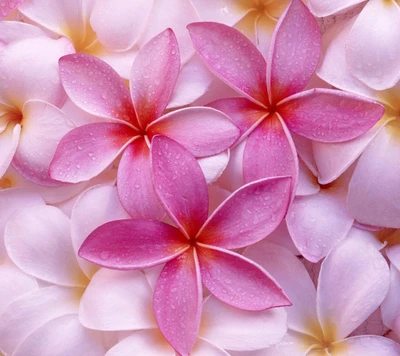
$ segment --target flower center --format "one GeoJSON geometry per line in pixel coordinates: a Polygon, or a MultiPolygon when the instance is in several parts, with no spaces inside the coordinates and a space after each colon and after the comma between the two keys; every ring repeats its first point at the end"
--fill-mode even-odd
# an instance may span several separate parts
{"type": "Polygon", "coordinates": [[[196,247],[197,242],[196,238],[192,237],[189,239],[189,245],[192,247],[196,247]]]}
{"type": "Polygon", "coordinates": [[[13,187],[13,182],[10,177],[4,176],[1,178],[0,179],[0,189],[7,189],[13,187]]]}

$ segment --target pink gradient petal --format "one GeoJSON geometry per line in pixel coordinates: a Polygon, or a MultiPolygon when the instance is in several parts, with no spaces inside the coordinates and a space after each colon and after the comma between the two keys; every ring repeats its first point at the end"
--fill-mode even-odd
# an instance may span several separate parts
{"type": "Polygon", "coordinates": [[[346,57],[349,69],[355,77],[368,86],[376,90],[383,90],[394,86],[400,78],[400,65],[398,58],[400,55],[400,9],[396,1],[388,0],[390,1],[369,1],[363,9],[354,24],[347,40],[346,51],[346,57]]]}
{"type": "Polygon", "coordinates": [[[154,292],[153,306],[156,319],[161,332],[173,348],[182,356],[188,356],[196,340],[199,331],[202,305],[202,287],[199,266],[196,252],[193,248],[168,262],[163,269],[158,279],[154,292]]]}
{"type": "Polygon", "coordinates": [[[103,356],[106,351],[101,333],[97,331],[87,329],[83,327],[77,315],[65,315],[49,321],[37,329],[24,340],[18,347],[13,355],[18,356],[54,356],[55,354],[62,355],[78,355],[103,356]]]}
{"type": "Polygon", "coordinates": [[[263,108],[256,104],[245,98],[227,98],[217,100],[209,104],[209,106],[221,111],[227,115],[237,126],[240,130],[241,137],[246,137],[256,125],[267,115],[267,111],[263,108]]]}
{"type": "Polygon", "coordinates": [[[21,3],[23,3],[24,0],[7,0],[3,2],[0,7],[0,19],[2,19],[10,14],[15,10],[16,10],[21,3]]]}
{"type": "Polygon", "coordinates": [[[400,354],[400,345],[394,341],[386,337],[379,336],[373,335],[363,335],[361,336],[351,337],[337,343],[333,343],[330,352],[330,356],[340,356],[344,355],[349,356],[376,356],[380,355],[389,356],[396,356],[400,354]]]}
{"type": "Polygon", "coordinates": [[[241,309],[250,311],[263,310],[270,308],[281,306],[289,306],[291,303],[282,290],[272,277],[256,263],[236,253],[208,245],[200,244],[197,249],[199,256],[202,280],[207,289],[217,298],[231,306],[241,309]]]}
{"type": "Polygon", "coordinates": [[[266,83],[266,64],[264,59],[253,43],[237,30],[222,24],[210,22],[191,23],[188,27],[194,46],[198,53],[203,59],[212,72],[236,90],[250,99],[262,104],[267,104],[268,102],[266,83]]]}
{"type": "Polygon", "coordinates": [[[79,299],[75,298],[84,291],[80,288],[67,288],[55,286],[50,286],[27,293],[9,305],[3,313],[0,319],[0,342],[2,352],[11,355],[21,342],[25,340],[29,335],[47,322],[58,317],[69,314],[76,314],[78,310],[79,299]]]}
{"type": "Polygon", "coordinates": [[[152,145],[151,149],[154,186],[162,204],[170,217],[187,235],[187,237],[194,237],[208,217],[208,195],[206,182],[200,167],[193,156],[181,145],[168,137],[162,136],[155,136],[152,141],[152,145]]]}
{"type": "Polygon", "coordinates": [[[359,3],[363,2],[365,0],[336,0],[332,1],[320,0],[308,0],[308,5],[311,11],[315,16],[319,17],[328,16],[341,11],[359,3]]]}
{"type": "Polygon", "coordinates": [[[92,278],[81,299],[79,313],[79,317],[82,324],[89,329],[102,330],[106,331],[109,330],[134,330],[152,328],[156,328],[155,319],[151,313],[153,292],[144,275],[139,271],[115,271],[104,269],[100,269],[92,278]]]}
{"type": "Polygon", "coordinates": [[[308,260],[315,263],[322,259],[336,243],[344,239],[352,226],[354,220],[347,210],[346,206],[347,190],[340,188],[322,189],[319,193],[308,196],[300,197],[296,197],[289,209],[286,219],[289,232],[296,246],[304,257],[308,260]]]}
{"type": "Polygon", "coordinates": [[[54,186],[61,184],[51,179],[48,171],[50,163],[56,151],[57,145],[64,135],[75,127],[64,113],[56,107],[48,103],[41,101],[34,100],[26,102],[23,108],[23,129],[17,150],[13,160],[13,167],[23,176],[31,181],[41,185],[54,186]]]}
{"type": "Polygon", "coordinates": [[[45,281],[59,285],[80,287],[86,285],[87,281],[79,267],[72,246],[72,242],[70,236],[70,223],[68,218],[58,208],[43,205],[24,208],[17,211],[8,221],[6,226],[4,235],[6,248],[11,260],[23,271],[28,274],[45,281]]]}
{"type": "Polygon", "coordinates": [[[237,309],[224,303],[212,296],[210,296],[203,305],[202,322],[201,326],[200,336],[212,342],[216,345],[224,349],[242,351],[249,351],[269,347],[281,341],[287,330],[287,320],[286,311],[276,308],[263,311],[255,312],[237,309]]]}
{"type": "Polygon", "coordinates": [[[80,248],[79,252],[79,256],[102,267],[124,270],[133,269],[140,269],[154,266],[170,260],[179,255],[189,248],[186,240],[176,228],[163,222],[140,220],[121,220],[117,221],[112,221],[102,225],[96,229],[89,235],[80,248]]]}
{"type": "Polygon", "coordinates": [[[80,108],[90,114],[110,119],[120,119],[130,122],[135,125],[137,123],[133,106],[129,94],[129,90],[120,76],[115,71],[112,67],[100,59],[86,54],[73,54],[61,58],[59,62],[61,81],[66,92],[72,101],[80,108]]]}
{"type": "Polygon", "coordinates": [[[268,59],[267,74],[268,87],[270,103],[275,104],[281,100],[304,89],[314,72],[317,66],[321,52],[321,36],[318,24],[306,6],[301,0],[293,0],[282,15],[275,29],[271,42],[268,59]]]}
{"type": "Polygon", "coordinates": [[[369,225],[398,228],[400,227],[400,193],[398,188],[398,184],[400,173],[400,142],[398,138],[400,137],[400,128],[397,123],[387,125],[383,128],[365,150],[359,160],[349,185],[348,206],[350,213],[360,222],[369,225]]]}
{"type": "Polygon", "coordinates": [[[54,179],[66,182],[74,183],[91,179],[104,171],[132,140],[137,133],[130,127],[121,123],[104,123],[88,124],[74,129],[67,134],[60,142],[50,166],[50,176],[54,179]]]}
{"type": "Polygon", "coordinates": [[[150,159],[150,150],[147,144],[143,138],[139,138],[130,144],[125,150],[119,164],[117,179],[117,183],[118,193],[122,204],[126,211],[135,219],[142,219],[161,220],[165,214],[164,210],[159,201],[154,189],[152,181],[152,175],[150,159]]]}
{"type": "Polygon", "coordinates": [[[174,33],[171,29],[167,29],[156,36],[143,46],[136,57],[132,67],[130,78],[130,91],[134,107],[139,122],[143,130],[149,124],[161,116],[165,109],[170,99],[177,80],[180,68],[179,47],[174,33]]]}
{"type": "Polygon", "coordinates": [[[174,111],[163,116],[158,120],[150,125],[147,130],[148,137],[159,134],[166,136],[174,140],[182,145],[196,157],[205,157],[218,154],[227,149],[236,141],[239,136],[239,130],[226,115],[212,108],[200,107],[192,107],[174,111]]]}
{"type": "Polygon", "coordinates": [[[21,130],[21,125],[17,124],[11,124],[13,123],[7,125],[7,127],[4,131],[0,133],[0,178],[4,175],[11,163],[17,149],[20,138],[21,130]]]}
{"type": "Polygon", "coordinates": [[[279,176],[291,176],[294,190],[296,186],[298,177],[298,160],[296,150],[290,134],[285,124],[278,115],[273,115],[268,117],[250,134],[246,143],[243,159],[243,169],[244,179],[245,183],[264,178],[279,176]]]}
{"type": "Polygon", "coordinates": [[[384,107],[381,105],[369,99],[349,93],[328,89],[312,89],[293,96],[283,103],[279,105],[278,110],[281,115],[284,119],[289,129],[298,134],[307,138],[323,142],[341,142],[356,138],[369,130],[384,114],[384,107]]]}
{"type": "Polygon", "coordinates": [[[380,308],[381,310],[382,320],[385,326],[386,326],[392,330],[396,328],[396,320],[400,315],[400,298],[398,298],[400,290],[400,271],[391,263],[390,270],[390,287],[388,292],[380,308]]]}
{"type": "Polygon", "coordinates": [[[228,249],[234,249],[244,247],[259,241],[271,233],[281,222],[285,216],[288,208],[291,194],[291,177],[280,177],[260,180],[248,184],[236,191],[215,210],[200,231],[197,237],[198,241],[203,243],[228,249]]]}
{"type": "Polygon", "coordinates": [[[97,36],[98,40],[105,46],[110,49],[117,51],[125,50],[131,48],[137,42],[145,28],[147,22],[153,5],[153,1],[146,0],[134,1],[121,0],[110,2],[106,0],[99,0],[95,2],[90,19],[90,23],[97,36]]]}
{"type": "Polygon", "coordinates": [[[390,274],[388,266],[383,256],[371,244],[351,239],[345,239],[333,248],[322,263],[317,292],[317,312],[320,323],[326,337],[332,340],[339,340],[345,338],[363,322],[382,302],[388,292],[390,280],[390,274]]]}

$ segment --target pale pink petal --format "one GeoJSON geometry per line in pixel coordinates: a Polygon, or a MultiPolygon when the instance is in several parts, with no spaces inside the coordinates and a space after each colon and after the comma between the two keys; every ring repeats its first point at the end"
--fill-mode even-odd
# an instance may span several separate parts
{"type": "Polygon", "coordinates": [[[360,224],[355,221],[346,238],[357,239],[368,243],[372,245],[379,251],[381,251],[384,247],[385,249],[386,244],[385,242],[381,242],[377,237],[378,232],[373,230],[365,230],[366,226],[360,224]]]}
{"type": "Polygon", "coordinates": [[[400,132],[400,128],[395,124],[389,124],[383,128],[365,150],[358,162],[349,186],[348,203],[349,211],[359,222],[370,225],[396,228],[400,227],[400,205],[397,203],[400,199],[400,192],[398,188],[398,180],[400,176],[400,143],[398,139],[400,132]]]}
{"type": "Polygon", "coordinates": [[[179,74],[180,66],[179,47],[174,33],[171,29],[167,29],[153,38],[143,46],[136,57],[132,67],[130,78],[130,92],[134,107],[139,122],[143,130],[149,124],[161,116],[165,109],[169,101],[179,74]]]}
{"type": "Polygon", "coordinates": [[[190,355],[193,356],[231,356],[226,351],[207,340],[200,338],[198,338],[192,350],[190,355]]]}
{"type": "Polygon", "coordinates": [[[19,356],[24,356],[28,355],[33,356],[61,356],[74,355],[103,356],[106,351],[101,333],[97,331],[86,329],[80,322],[76,314],[65,315],[49,321],[37,329],[24,340],[18,347],[12,355],[19,356]]]}
{"type": "Polygon", "coordinates": [[[263,118],[267,116],[268,112],[260,106],[252,102],[245,98],[227,98],[225,99],[220,99],[210,103],[209,106],[221,111],[225,113],[235,124],[240,130],[241,137],[246,137],[258,124],[263,118]]]}
{"type": "Polygon", "coordinates": [[[202,280],[207,289],[216,297],[222,301],[234,307],[245,310],[252,311],[261,310],[281,306],[287,306],[292,305],[280,287],[271,276],[256,263],[236,253],[208,245],[200,244],[197,249],[199,256],[202,280]]]}
{"type": "Polygon", "coordinates": [[[12,303],[5,309],[0,320],[0,342],[2,352],[11,355],[21,342],[25,340],[29,335],[47,322],[61,316],[69,314],[76,314],[78,310],[79,299],[76,297],[84,291],[80,288],[67,288],[54,286],[43,288],[27,293],[12,303]]]}
{"type": "Polygon", "coordinates": [[[287,249],[293,254],[297,256],[301,255],[297,248],[294,244],[292,239],[288,231],[286,221],[285,219],[274,231],[263,240],[258,243],[257,245],[262,244],[267,244],[267,245],[271,243],[279,245],[286,248],[287,249]]]}
{"type": "Polygon", "coordinates": [[[245,183],[264,178],[279,176],[292,176],[292,187],[294,191],[297,184],[298,170],[298,160],[296,150],[290,134],[285,124],[278,115],[273,115],[272,117],[268,117],[250,134],[246,143],[243,159],[243,172],[245,183]]]}
{"type": "Polygon", "coordinates": [[[124,79],[129,80],[132,66],[135,58],[139,51],[139,47],[135,46],[130,49],[125,51],[119,52],[111,51],[104,47],[100,47],[96,52],[96,57],[101,59],[108,64],[124,79]]]}
{"type": "Polygon", "coordinates": [[[109,166],[132,140],[137,134],[130,126],[120,123],[102,123],[88,124],[74,129],[64,136],[60,142],[50,166],[50,176],[54,179],[66,182],[74,183],[91,179],[99,174],[109,166]]]}
{"type": "Polygon", "coordinates": [[[139,271],[116,271],[100,269],[92,278],[81,299],[80,305],[79,316],[81,323],[88,328],[98,330],[134,330],[152,328],[156,328],[155,320],[151,312],[152,308],[152,298],[153,292],[144,275],[139,271]]]}
{"type": "Polygon", "coordinates": [[[203,173],[207,183],[208,184],[214,183],[223,173],[229,162],[230,158],[230,151],[228,150],[217,155],[196,159],[203,173]]]}
{"type": "Polygon", "coordinates": [[[264,104],[268,103],[266,83],[266,63],[260,52],[257,49],[248,39],[237,30],[222,24],[210,22],[191,23],[188,27],[195,48],[212,72],[242,94],[254,101],[264,104]]]}
{"type": "Polygon", "coordinates": [[[158,120],[152,123],[146,131],[149,137],[159,134],[164,135],[174,140],[182,145],[196,157],[205,157],[218,154],[227,149],[236,141],[239,136],[239,130],[226,115],[212,108],[200,107],[191,107],[174,111],[163,116],[158,120]]]}
{"type": "Polygon", "coordinates": [[[308,260],[315,263],[322,259],[336,243],[344,239],[353,224],[353,219],[346,209],[347,190],[333,187],[328,189],[322,189],[319,193],[307,196],[296,197],[290,207],[286,219],[289,232],[296,246],[304,257],[308,260]]]}
{"type": "Polygon", "coordinates": [[[274,178],[264,179],[247,184],[235,192],[216,209],[199,232],[197,240],[203,243],[228,249],[234,249],[244,247],[259,241],[271,233],[281,222],[285,216],[289,205],[291,194],[291,177],[274,178]]]}
{"type": "Polygon", "coordinates": [[[388,258],[393,265],[399,270],[400,270],[400,246],[399,242],[398,244],[400,231],[396,230],[393,234],[393,235],[388,237],[389,243],[391,238],[393,238],[395,242],[394,244],[390,246],[390,244],[386,249],[386,253],[388,258]]]}
{"type": "Polygon", "coordinates": [[[318,24],[310,12],[301,0],[292,0],[286,11],[282,14],[273,34],[269,51],[267,71],[267,76],[269,96],[270,103],[275,104],[285,98],[302,90],[307,85],[317,66],[321,52],[321,36],[318,24]]]}
{"type": "Polygon", "coordinates": [[[131,2],[133,1],[120,0],[111,2],[105,0],[99,0],[95,2],[90,19],[90,23],[98,38],[101,43],[108,48],[117,51],[121,51],[131,48],[137,42],[145,28],[147,22],[153,5],[153,1],[143,0],[131,2]]]}
{"type": "Polygon", "coordinates": [[[21,40],[28,38],[46,36],[46,34],[43,30],[36,26],[18,21],[4,21],[4,20],[0,22],[0,41],[6,44],[21,40]]]}
{"type": "Polygon", "coordinates": [[[306,166],[312,172],[314,176],[318,176],[318,170],[314,158],[313,145],[312,147],[313,141],[307,138],[298,135],[291,131],[291,136],[295,145],[296,150],[299,156],[306,166]]]}
{"type": "Polygon", "coordinates": [[[396,356],[400,355],[400,345],[394,341],[386,337],[371,335],[364,335],[360,336],[352,337],[336,343],[333,343],[329,351],[331,356],[344,356],[342,355],[351,356],[376,356],[380,355],[389,356],[396,356]]]}
{"type": "Polygon", "coordinates": [[[70,223],[68,218],[57,208],[50,206],[35,206],[18,210],[8,221],[5,230],[5,245],[8,253],[12,261],[24,272],[42,280],[59,285],[70,286],[86,286],[87,280],[78,266],[75,254],[72,247],[72,241],[70,235],[70,223]]]}
{"type": "Polygon", "coordinates": [[[182,356],[188,356],[196,340],[199,331],[202,305],[202,289],[199,265],[195,249],[191,249],[167,263],[159,276],[154,292],[153,306],[156,319],[161,332],[173,348],[182,356]]]}
{"type": "Polygon", "coordinates": [[[86,54],[73,54],[61,58],[59,62],[61,81],[66,92],[72,101],[79,107],[90,114],[110,119],[121,119],[137,125],[134,109],[129,94],[129,90],[120,76],[116,73],[114,69],[100,59],[86,54]]]}
{"type": "Polygon", "coordinates": [[[285,121],[289,129],[302,136],[315,140],[323,142],[340,142],[349,140],[357,137],[368,131],[384,114],[384,107],[381,105],[369,99],[349,93],[328,89],[312,89],[291,97],[286,101],[278,106],[278,110],[285,121]]]}
{"type": "Polygon", "coordinates": [[[8,124],[6,130],[0,133],[0,178],[4,175],[11,163],[17,149],[20,138],[21,129],[21,125],[17,124],[11,124],[8,124]]]}
{"type": "Polygon", "coordinates": [[[153,175],[155,189],[163,205],[171,219],[186,233],[188,237],[194,237],[208,217],[208,195],[206,183],[200,167],[193,156],[182,146],[170,138],[163,136],[157,136],[153,138],[151,150],[153,175]]]}
{"type": "Polygon", "coordinates": [[[336,0],[332,1],[322,0],[308,0],[308,5],[311,11],[315,16],[319,17],[328,16],[339,12],[352,6],[362,2],[364,0],[336,0]]]}
{"type": "Polygon", "coordinates": [[[170,260],[179,255],[189,248],[185,238],[176,228],[163,222],[142,220],[120,220],[118,221],[112,221],[100,226],[89,235],[80,248],[79,252],[79,256],[102,267],[124,270],[131,269],[140,269],[154,266],[170,260]]]}
{"type": "Polygon", "coordinates": [[[251,8],[251,4],[246,4],[246,1],[228,0],[214,0],[212,6],[205,0],[192,0],[193,3],[200,16],[203,21],[212,21],[226,24],[227,25],[232,26],[245,16],[251,8]]]}
{"type": "Polygon", "coordinates": [[[175,356],[176,353],[164,338],[158,329],[151,329],[149,330],[141,330],[133,333],[114,346],[107,352],[105,356],[130,356],[134,355],[147,356],[175,356]]]}
{"type": "Polygon", "coordinates": [[[396,320],[400,315],[400,300],[399,296],[400,288],[400,271],[395,267],[391,263],[390,270],[390,287],[388,292],[380,308],[381,310],[382,320],[385,325],[386,326],[391,329],[395,329],[396,320]]]}
{"type": "Polygon", "coordinates": [[[308,168],[302,159],[299,159],[299,170],[298,185],[296,191],[296,196],[306,196],[316,194],[320,191],[320,187],[317,179],[313,174],[308,168]]]}
{"type": "Polygon", "coordinates": [[[319,336],[321,331],[317,324],[316,330],[309,330],[308,323],[317,319],[315,304],[316,298],[316,290],[308,272],[302,263],[295,255],[285,248],[271,243],[260,242],[246,249],[244,255],[259,264],[272,275],[281,286],[293,304],[290,308],[287,308],[288,316],[288,327],[292,330],[311,335],[319,336]]]}
{"type": "Polygon", "coordinates": [[[75,127],[61,110],[51,104],[36,100],[26,102],[23,108],[23,128],[17,150],[13,160],[13,167],[23,176],[31,181],[41,185],[54,186],[61,184],[51,179],[48,172],[50,163],[56,151],[57,145],[64,135],[75,127]]]}
{"type": "Polygon", "coordinates": [[[243,351],[249,351],[269,347],[280,342],[287,330],[287,321],[286,310],[275,308],[255,313],[250,311],[242,310],[232,307],[220,301],[212,296],[210,296],[203,305],[203,310],[200,336],[212,342],[223,349],[243,351]]]}
{"type": "Polygon", "coordinates": [[[1,2],[0,11],[0,19],[2,19],[10,14],[16,9],[18,8],[18,6],[25,0],[7,0],[2,3],[1,2]]]}
{"type": "Polygon", "coordinates": [[[349,68],[352,74],[363,83],[376,90],[383,90],[394,86],[400,78],[400,65],[398,58],[400,55],[400,9],[397,3],[393,0],[383,1],[385,2],[373,0],[368,2],[361,12],[354,24],[347,40],[346,51],[346,57],[349,68]]]}
{"type": "Polygon", "coordinates": [[[152,181],[152,175],[150,157],[150,150],[146,142],[143,138],[139,138],[130,144],[125,150],[120,161],[118,170],[117,183],[118,193],[122,204],[127,212],[135,219],[142,219],[161,220],[165,214],[164,210],[159,201],[154,189],[152,181]]]}
{"type": "Polygon", "coordinates": [[[390,274],[388,266],[384,258],[372,245],[351,239],[346,239],[334,247],[327,256],[322,264],[319,279],[317,294],[317,307],[318,317],[325,336],[330,340],[340,340],[347,336],[363,322],[382,302],[388,292],[390,280],[390,274]]]}

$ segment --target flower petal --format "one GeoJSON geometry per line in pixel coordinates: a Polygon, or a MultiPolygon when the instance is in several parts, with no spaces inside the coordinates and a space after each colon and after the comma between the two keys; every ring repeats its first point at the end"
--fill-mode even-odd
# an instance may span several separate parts
{"type": "Polygon", "coordinates": [[[13,42],[29,38],[37,37],[46,36],[46,34],[43,30],[36,26],[26,23],[18,21],[6,21],[4,20],[0,22],[0,42],[4,42],[5,44],[9,44],[13,42]]]}
{"type": "Polygon", "coordinates": [[[158,279],[154,292],[153,306],[156,319],[161,332],[173,348],[182,356],[188,356],[196,340],[199,330],[202,306],[202,289],[200,273],[198,261],[195,249],[191,249],[176,258],[168,262],[163,269],[158,279]]]}
{"type": "Polygon", "coordinates": [[[140,269],[154,266],[170,260],[179,255],[188,249],[187,241],[175,227],[159,221],[135,220],[120,220],[118,221],[112,221],[102,225],[96,229],[89,235],[80,248],[79,252],[79,256],[100,266],[115,269],[125,270],[132,269],[140,269]]]}
{"type": "Polygon", "coordinates": [[[395,330],[396,320],[400,315],[400,298],[398,298],[400,290],[400,271],[391,263],[390,270],[390,287],[388,292],[380,308],[381,310],[382,320],[385,326],[393,330],[395,330]]]}
{"type": "Polygon", "coordinates": [[[171,29],[167,29],[153,38],[142,47],[135,59],[132,67],[130,79],[130,91],[134,107],[139,122],[143,130],[149,124],[161,116],[165,109],[170,99],[178,77],[180,66],[179,47],[174,33],[171,29]]]}
{"type": "Polygon", "coordinates": [[[259,241],[271,233],[281,222],[286,214],[290,200],[291,194],[291,177],[280,177],[264,179],[247,184],[235,192],[217,208],[204,225],[197,237],[197,241],[207,244],[228,249],[234,249],[244,247],[259,241]]]}
{"type": "Polygon", "coordinates": [[[0,8],[0,19],[2,19],[10,14],[15,10],[19,7],[18,6],[25,0],[8,0],[1,4],[2,5],[0,8]]]}
{"type": "Polygon", "coordinates": [[[364,0],[337,0],[333,1],[319,0],[308,0],[308,5],[311,11],[315,16],[320,17],[328,16],[346,9],[352,6],[362,2],[364,0]]]}
{"type": "Polygon", "coordinates": [[[192,350],[191,355],[194,356],[231,356],[227,352],[209,341],[201,338],[198,338],[192,350]]]}
{"type": "Polygon", "coordinates": [[[283,99],[302,90],[307,85],[317,66],[321,52],[321,36],[318,24],[315,19],[306,6],[301,0],[292,0],[286,11],[282,14],[273,34],[269,51],[267,71],[267,82],[270,99],[270,103],[276,104],[283,99]]]}
{"type": "Polygon", "coordinates": [[[335,356],[340,356],[344,355],[349,356],[357,356],[361,355],[366,356],[375,356],[379,355],[392,356],[396,356],[400,354],[400,345],[394,341],[386,337],[371,335],[363,335],[361,336],[351,337],[339,342],[332,344],[330,351],[330,355],[335,356]]]}
{"type": "Polygon", "coordinates": [[[258,265],[252,261],[236,253],[208,245],[199,244],[198,250],[202,280],[204,284],[213,295],[227,304],[237,308],[250,311],[263,310],[274,307],[291,305],[291,303],[277,283],[258,265]]]}
{"type": "Polygon", "coordinates": [[[155,136],[152,141],[151,149],[154,184],[155,189],[163,205],[171,219],[186,233],[188,237],[194,237],[207,218],[208,214],[208,195],[206,183],[200,167],[193,156],[182,146],[170,138],[163,136],[155,136]]]}
{"type": "Polygon", "coordinates": [[[100,269],[92,278],[82,297],[80,304],[79,317],[82,324],[86,327],[91,329],[108,331],[106,330],[134,330],[152,328],[156,327],[155,319],[152,314],[152,298],[153,292],[144,275],[138,271],[116,271],[100,269]]]}
{"type": "Polygon", "coordinates": [[[306,196],[316,194],[320,191],[320,187],[316,178],[306,165],[302,159],[299,159],[299,174],[298,185],[296,191],[296,196],[306,196]]]}
{"type": "Polygon", "coordinates": [[[130,127],[121,123],[112,123],[102,122],[100,123],[89,124],[75,128],[63,137],[58,146],[55,154],[50,166],[50,174],[52,178],[62,181],[74,183],[91,179],[104,171],[132,140],[137,133],[130,127]]]}
{"type": "Polygon", "coordinates": [[[16,125],[12,124],[8,124],[6,130],[0,133],[0,178],[4,175],[11,163],[17,149],[19,143],[21,131],[21,125],[17,124],[16,125]]]}
{"type": "Polygon", "coordinates": [[[267,104],[268,100],[266,84],[266,63],[260,52],[257,49],[246,37],[237,30],[222,24],[210,22],[191,23],[188,27],[194,46],[198,53],[213,73],[239,92],[254,101],[263,104],[267,104]]]}
{"type": "Polygon", "coordinates": [[[286,101],[278,106],[278,110],[285,121],[289,129],[302,136],[315,140],[323,142],[341,142],[356,138],[366,132],[383,116],[384,110],[383,106],[369,99],[349,93],[328,89],[312,89],[291,97],[286,101]]]}
{"type": "Polygon", "coordinates": [[[143,138],[138,138],[125,149],[119,164],[117,179],[117,183],[118,193],[122,204],[132,218],[139,219],[161,220],[165,214],[164,210],[159,201],[153,186],[150,154],[150,150],[147,144],[143,138]]]}
{"type": "Polygon", "coordinates": [[[250,311],[236,309],[224,303],[212,296],[210,296],[203,305],[202,321],[200,335],[204,338],[212,342],[216,345],[224,349],[242,351],[249,351],[269,347],[280,342],[287,330],[287,319],[286,312],[282,309],[271,309],[255,313],[250,311]]]}
{"type": "Polygon", "coordinates": [[[197,159],[198,164],[199,164],[202,171],[206,180],[207,184],[213,183],[221,176],[228,164],[230,159],[230,151],[228,150],[216,155],[197,159]]]}
{"type": "Polygon", "coordinates": [[[72,247],[72,243],[70,235],[70,223],[68,218],[57,208],[43,205],[24,208],[17,211],[8,221],[5,230],[5,243],[7,251],[12,261],[24,272],[42,280],[59,285],[70,286],[85,286],[87,280],[81,271],[77,263],[75,254],[72,247]]]}
{"type": "Polygon", "coordinates": [[[148,127],[147,134],[151,137],[157,134],[164,135],[174,140],[182,145],[196,157],[205,157],[218,154],[227,149],[236,141],[239,136],[239,130],[226,115],[212,108],[200,107],[191,107],[174,111],[163,116],[148,127]]]}
{"type": "Polygon", "coordinates": [[[388,292],[390,280],[390,274],[388,266],[383,256],[371,244],[351,239],[347,239],[334,246],[321,265],[317,294],[317,308],[318,318],[327,340],[335,341],[345,338],[365,320],[381,303],[388,292]]]}

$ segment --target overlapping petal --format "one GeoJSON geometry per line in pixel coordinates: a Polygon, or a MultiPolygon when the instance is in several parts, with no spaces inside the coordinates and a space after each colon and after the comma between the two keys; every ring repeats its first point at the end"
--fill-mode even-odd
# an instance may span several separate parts
{"type": "Polygon", "coordinates": [[[308,0],[308,5],[310,9],[313,14],[319,17],[328,16],[341,11],[352,6],[362,2],[364,0],[337,0],[333,1],[319,0],[308,0]]]}
{"type": "Polygon", "coordinates": [[[374,335],[363,335],[361,336],[351,337],[339,342],[333,344],[330,351],[330,356],[340,356],[344,355],[344,351],[346,356],[356,356],[360,355],[367,356],[375,356],[384,353],[385,356],[395,356],[400,354],[400,345],[394,341],[388,338],[374,335]]]}

